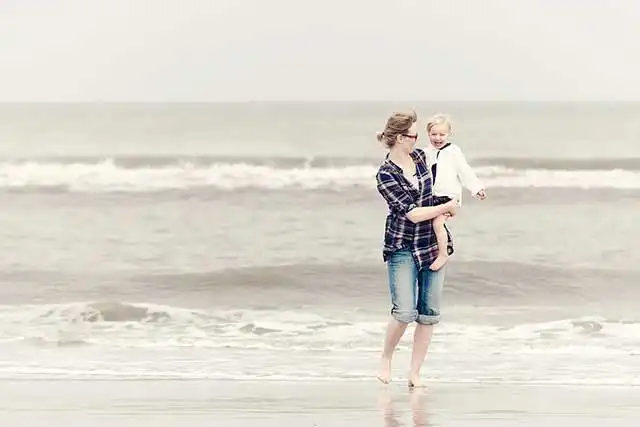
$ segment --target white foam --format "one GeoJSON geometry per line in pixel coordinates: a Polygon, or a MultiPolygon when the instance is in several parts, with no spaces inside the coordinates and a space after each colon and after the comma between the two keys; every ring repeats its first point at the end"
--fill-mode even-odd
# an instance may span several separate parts
{"type": "MultiPolygon", "coordinates": [[[[40,363],[0,363],[0,379],[127,380],[216,380],[284,382],[336,382],[373,381],[375,373],[375,359],[357,359],[358,365],[346,363],[347,354],[342,360],[332,359],[311,358],[291,360],[285,357],[278,362],[271,360],[267,363],[257,364],[243,356],[234,362],[222,360],[213,354],[208,354],[208,359],[164,362],[159,357],[147,354],[147,363],[142,362],[130,363],[124,360],[116,361],[76,360],[64,362],[46,360],[47,365],[40,363]]],[[[426,382],[433,383],[555,385],[617,386],[640,386],[638,371],[633,366],[608,364],[602,366],[601,360],[580,358],[568,359],[547,358],[531,360],[514,358],[515,363],[507,365],[503,360],[479,359],[474,355],[463,361],[450,358],[429,357],[429,370],[424,374],[426,382]]],[[[402,383],[407,379],[397,374],[394,379],[402,383]]]]}
{"type": "MultiPolygon", "coordinates": [[[[194,379],[284,381],[360,381],[373,379],[386,325],[386,318],[353,317],[353,313],[337,316],[301,311],[255,310],[199,310],[139,303],[105,303],[79,302],[72,304],[16,306],[0,306],[0,378],[97,379],[194,379]],[[119,321],[104,320],[115,315],[121,316],[119,321]],[[104,316],[94,316],[96,309],[104,316]]],[[[610,385],[640,385],[640,373],[637,360],[640,355],[640,322],[587,317],[549,322],[535,322],[508,327],[443,322],[439,327],[430,351],[427,379],[431,382],[484,382],[538,384],[610,385]]],[[[410,357],[411,334],[407,333],[399,346],[397,358],[399,364],[406,365],[410,357]]]]}
{"type": "MultiPolygon", "coordinates": [[[[0,306],[0,342],[18,342],[64,345],[84,344],[94,346],[130,348],[203,348],[273,350],[285,349],[292,352],[359,350],[364,352],[377,351],[384,334],[386,318],[334,318],[307,311],[233,310],[195,310],[150,304],[126,303],[100,303],[82,302],[73,304],[17,306],[0,306]],[[119,321],[104,321],[115,316],[119,321]]],[[[488,325],[443,323],[434,339],[434,352],[469,352],[488,354],[512,353],[531,354],[551,354],[640,355],[640,323],[594,317],[585,317],[560,321],[522,324],[507,328],[488,325]]]]}
{"type": "MultiPolygon", "coordinates": [[[[327,189],[338,190],[355,187],[374,189],[377,167],[368,165],[336,167],[315,167],[281,168],[238,163],[213,163],[207,166],[199,166],[189,163],[152,167],[122,168],[109,159],[98,163],[70,163],[38,162],[0,163],[0,188],[15,189],[27,188],[60,189],[73,192],[145,192],[207,188],[222,190],[253,188],[274,190],[285,189],[327,189]]],[[[557,170],[535,169],[511,169],[498,166],[486,166],[475,169],[487,187],[592,188],[640,189],[640,171],[626,170],[557,170]]]]}

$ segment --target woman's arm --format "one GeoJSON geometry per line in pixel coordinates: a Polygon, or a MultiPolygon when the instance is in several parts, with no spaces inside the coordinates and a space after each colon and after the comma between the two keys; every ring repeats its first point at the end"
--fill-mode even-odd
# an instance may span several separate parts
{"type": "Polygon", "coordinates": [[[406,216],[411,222],[416,223],[432,219],[438,216],[449,213],[455,214],[456,206],[456,200],[452,200],[444,204],[436,206],[424,207],[416,207],[407,213],[406,216]]]}
{"type": "Polygon", "coordinates": [[[377,189],[390,207],[397,214],[406,216],[411,222],[415,223],[433,219],[438,216],[448,212],[455,213],[456,202],[452,201],[442,205],[426,207],[418,207],[411,196],[405,190],[395,179],[392,175],[387,172],[381,171],[377,175],[377,189]]]}

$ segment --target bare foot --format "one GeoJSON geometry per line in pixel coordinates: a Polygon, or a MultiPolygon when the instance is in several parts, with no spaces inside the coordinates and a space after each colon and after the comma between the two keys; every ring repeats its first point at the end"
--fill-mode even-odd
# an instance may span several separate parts
{"type": "Polygon", "coordinates": [[[424,387],[422,384],[419,374],[410,374],[408,378],[408,386],[411,388],[417,388],[424,387]]]}
{"type": "Polygon", "coordinates": [[[378,380],[387,385],[390,381],[391,371],[391,359],[389,359],[382,357],[380,363],[380,368],[379,373],[377,377],[378,380]]]}
{"type": "Polygon", "coordinates": [[[434,262],[429,267],[432,271],[436,271],[443,267],[446,263],[447,262],[449,257],[446,255],[438,255],[434,262]]]}

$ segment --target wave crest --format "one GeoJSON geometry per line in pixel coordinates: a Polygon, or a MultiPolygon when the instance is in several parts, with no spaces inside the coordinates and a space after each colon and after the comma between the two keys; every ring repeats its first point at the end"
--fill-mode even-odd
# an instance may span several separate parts
{"type": "MultiPolygon", "coordinates": [[[[30,161],[0,163],[0,188],[16,191],[28,189],[39,189],[75,192],[149,192],[206,189],[226,190],[243,189],[291,190],[327,189],[337,191],[355,187],[374,189],[377,166],[370,164],[313,166],[309,163],[290,167],[244,163],[213,162],[206,164],[195,162],[177,162],[147,166],[139,164],[132,166],[123,166],[111,159],[103,161],[72,163],[49,161],[40,162],[30,161]]],[[[475,168],[478,174],[488,187],[523,188],[528,187],[551,188],[584,188],[640,189],[640,171],[619,169],[606,170],[602,169],[567,170],[536,168],[516,169],[498,165],[486,165],[475,168]]]]}
{"type": "MultiPolygon", "coordinates": [[[[0,342],[8,343],[25,342],[60,345],[86,345],[133,348],[151,348],[194,347],[216,349],[243,349],[285,350],[293,352],[357,350],[378,352],[385,328],[386,318],[356,318],[342,319],[300,310],[285,311],[271,310],[200,310],[144,304],[103,302],[56,305],[16,306],[0,306],[0,342]]],[[[589,317],[519,324],[507,327],[501,326],[458,323],[443,323],[435,340],[437,344],[436,352],[467,352],[514,353],[560,353],[637,354],[640,332],[640,321],[589,317]]]]}

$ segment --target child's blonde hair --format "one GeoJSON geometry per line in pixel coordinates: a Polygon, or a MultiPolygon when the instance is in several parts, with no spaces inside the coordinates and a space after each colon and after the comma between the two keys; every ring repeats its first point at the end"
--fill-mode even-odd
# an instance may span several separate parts
{"type": "Polygon", "coordinates": [[[430,133],[431,129],[436,126],[445,125],[448,127],[450,134],[452,131],[452,122],[449,116],[442,114],[437,114],[430,117],[427,122],[426,128],[428,133],[430,133]]]}

